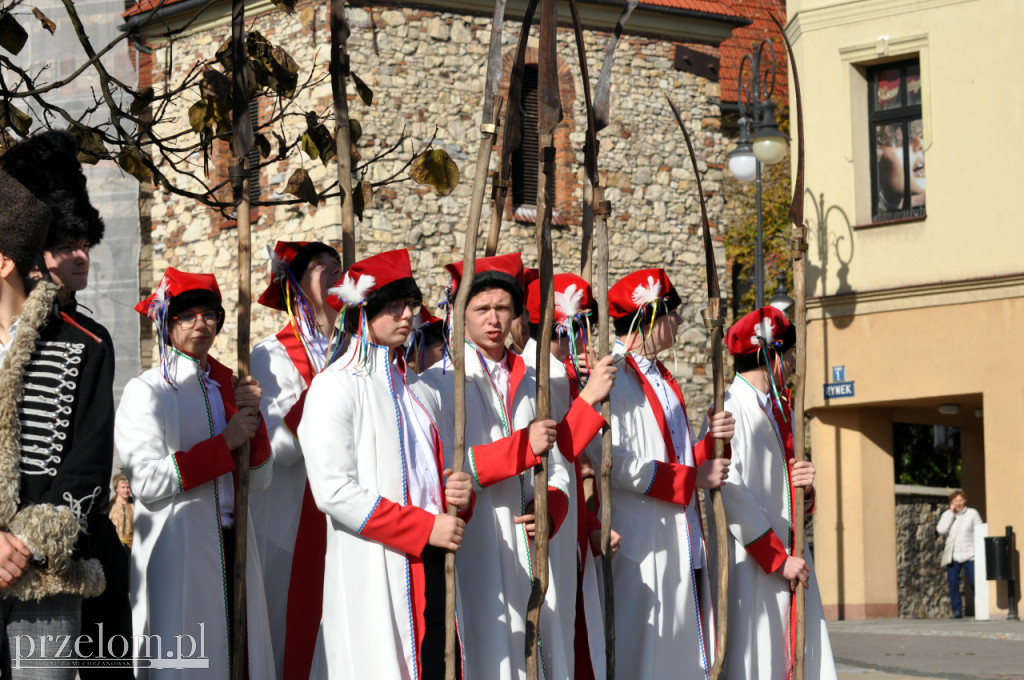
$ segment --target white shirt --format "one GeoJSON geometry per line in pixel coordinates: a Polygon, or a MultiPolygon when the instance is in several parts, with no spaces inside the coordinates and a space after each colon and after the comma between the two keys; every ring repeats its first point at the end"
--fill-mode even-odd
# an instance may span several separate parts
{"type": "Polygon", "coordinates": [[[329,340],[318,328],[311,326],[304,318],[300,321],[302,328],[302,333],[309,343],[307,348],[314,371],[318,373],[323,370],[326,360],[326,356],[329,345],[329,340]]]}
{"type": "MultiPolygon", "coordinates": [[[[200,373],[207,395],[212,425],[212,431],[214,436],[221,434],[226,427],[227,422],[225,409],[219,390],[219,384],[211,378],[209,363],[205,369],[201,369],[200,373]]],[[[220,509],[220,522],[222,527],[229,528],[234,526],[234,483],[233,476],[230,472],[219,476],[216,480],[218,505],[220,509]]]]}
{"type": "Polygon", "coordinates": [[[402,438],[406,449],[406,456],[408,467],[408,487],[410,504],[435,514],[441,514],[443,506],[440,494],[440,484],[436,461],[432,448],[431,422],[421,406],[417,404],[406,384],[404,376],[400,368],[392,362],[391,367],[391,381],[398,408],[402,438]]]}
{"type": "Polygon", "coordinates": [[[509,403],[510,377],[510,370],[508,366],[508,355],[506,351],[500,360],[496,361],[491,360],[481,351],[480,354],[481,358],[493,384],[497,390],[499,396],[507,411],[509,403]]]}
{"type": "MultiPolygon", "coordinates": [[[[677,457],[677,462],[695,468],[689,424],[678,396],[661,374],[655,361],[634,353],[636,363],[658,397],[677,457]]],[[[696,493],[694,499],[685,509],[690,537],[693,569],[703,568],[703,536],[696,510],[696,493]]]]}
{"type": "Polygon", "coordinates": [[[6,345],[0,340],[0,367],[2,367],[10,347],[13,343],[20,319],[20,317],[14,319],[8,331],[8,333],[11,339],[10,343],[6,345]]]}

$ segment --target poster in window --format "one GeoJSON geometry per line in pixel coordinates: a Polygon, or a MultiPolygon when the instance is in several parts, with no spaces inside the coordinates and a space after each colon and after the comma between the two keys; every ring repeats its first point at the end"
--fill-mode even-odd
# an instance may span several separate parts
{"type": "Polygon", "coordinates": [[[922,120],[918,118],[901,122],[877,124],[875,128],[875,143],[877,170],[877,217],[892,219],[924,215],[926,190],[923,129],[922,120]]]}
{"type": "Polygon", "coordinates": [[[901,96],[901,68],[897,67],[880,71],[878,75],[878,79],[876,83],[874,109],[876,111],[883,111],[898,108],[902,105],[901,96]]]}

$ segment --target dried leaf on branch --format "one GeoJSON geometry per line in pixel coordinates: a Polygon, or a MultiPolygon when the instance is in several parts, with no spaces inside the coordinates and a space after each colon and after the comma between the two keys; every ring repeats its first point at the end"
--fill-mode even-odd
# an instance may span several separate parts
{"type": "Polygon", "coordinates": [[[56,29],[56,24],[51,20],[38,8],[34,6],[32,13],[40,22],[43,28],[53,35],[56,29]]]}
{"type": "Polygon", "coordinates": [[[28,38],[28,33],[20,24],[11,13],[4,11],[0,16],[0,47],[15,55],[19,54],[23,48],[28,38]]]}
{"type": "Polygon", "coordinates": [[[299,168],[294,171],[289,178],[285,186],[284,191],[314,206],[318,205],[320,199],[313,183],[306,170],[299,168]]]}
{"type": "Polygon", "coordinates": [[[460,178],[460,173],[457,165],[445,150],[432,148],[427,150],[415,159],[409,167],[409,176],[419,184],[427,184],[431,186],[436,194],[442,196],[450,195],[458,185],[460,178]]]}

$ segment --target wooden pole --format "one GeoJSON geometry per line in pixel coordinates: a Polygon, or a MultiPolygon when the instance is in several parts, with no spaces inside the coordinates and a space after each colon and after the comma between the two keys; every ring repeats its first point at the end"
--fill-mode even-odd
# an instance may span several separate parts
{"type": "MultiPolygon", "coordinates": [[[[686,143],[696,180],[702,221],[702,237],[704,246],[708,296],[708,309],[703,312],[705,326],[710,334],[714,397],[713,401],[715,414],[724,410],[724,375],[722,343],[724,324],[720,286],[710,229],[710,225],[694,148],[679,111],[671,99],[665,95],[686,143]]],[[[724,670],[728,631],[729,547],[730,538],[721,488],[711,489],[711,497],[717,549],[717,618],[716,653],[709,677],[718,680],[724,670]]],[[[713,445],[713,458],[723,458],[725,451],[725,441],[715,438],[713,445]]]]}
{"type": "Polygon", "coordinates": [[[344,0],[330,0],[329,11],[329,22],[331,38],[330,59],[330,71],[336,128],[335,132],[336,160],[339,186],[341,190],[342,234],[342,257],[343,269],[347,270],[357,259],[354,214],[350,125],[347,95],[347,79],[350,74],[350,67],[346,44],[350,33],[344,9],[344,0]]]}
{"type": "MultiPolygon", "coordinates": [[[[249,194],[250,182],[248,154],[254,144],[245,77],[246,49],[244,0],[232,0],[232,31],[233,83],[232,101],[233,113],[232,143],[235,175],[232,183],[235,193],[238,247],[238,327],[237,346],[239,378],[248,375],[250,367],[251,267],[250,202],[249,194]]],[[[234,553],[231,673],[233,680],[245,680],[247,667],[247,598],[246,591],[248,498],[250,469],[250,445],[247,441],[236,451],[235,502],[235,538],[234,553]]]]}
{"type": "MultiPolygon", "coordinates": [[[[797,124],[797,168],[789,215],[792,225],[792,243],[795,310],[794,318],[796,334],[796,362],[793,379],[792,402],[792,422],[794,457],[797,462],[805,460],[805,428],[804,415],[806,364],[806,272],[807,229],[804,221],[805,153],[803,130],[802,99],[798,72],[792,47],[782,23],[772,14],[768,14],[779,30],[786,47],[793,78],[797,124]]],[[[793,661],[793,676],[795,680],[804,679],[805,643],[805,589],[797,586],[795,594],[796,624],[795,637],[796,652],[793,661]]],[[[805,557],[804,491],[801,487],[794,490],[793,529],[793,555],[805,557]]]]}
{"type": "MultiPolygon", "coordinates": [[[[466,397],[465,336],[465,310],[475,272],[475,261],[479,227],[491,153],[496,135],[497,123],[501,116],[502,98],[496,96],[491,121],[481,124],[481,139],[478,149],[477,162],[465,239],[462,280],[453,303],[452,356],[455,371],[454,380],[455,421],[452,468],[453,472],[462,472],[465,462],[466,397]]],[[[445,642],[446,680],[455,680],[456,658],[456,591],[455,552],[448,552],[445,557],[446,597],[446,637],[445,642]]],[[[447,514],[456,515],[456,506],[450,506],[447,514]]]]}

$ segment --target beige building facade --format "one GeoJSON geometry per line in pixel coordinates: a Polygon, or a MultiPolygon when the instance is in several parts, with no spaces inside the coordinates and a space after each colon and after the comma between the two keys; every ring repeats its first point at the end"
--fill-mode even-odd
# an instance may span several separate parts
{"type": "MultiPolygon", "coordinates": [[[[807,400],[819,501],[814,530],[816,566],[827,617],[851,619],[896,615],[898,605],[893,440],[894,422],[960,427],[963,487],[995,536],[1024,528],[1024,508],[1019,491],[1024,482],[1024,365],[1017,355],[1024,314],[1024,243],[1019,214],[1012,206],[1022,173],[1013,154],[1013,133],[1024,121],[1024,90],[1014,85],[1022,65],[1014,29],[1024,24],[1024,4],[1013,0],[789,0],[787,31],[793,43],[803,94],[806,148],[806,213],[809,230],[807,400]]],[[[1005,581],[976,585],[989,588],[993,618],[1005,617],[1008,605],[1005,581]]]]}

